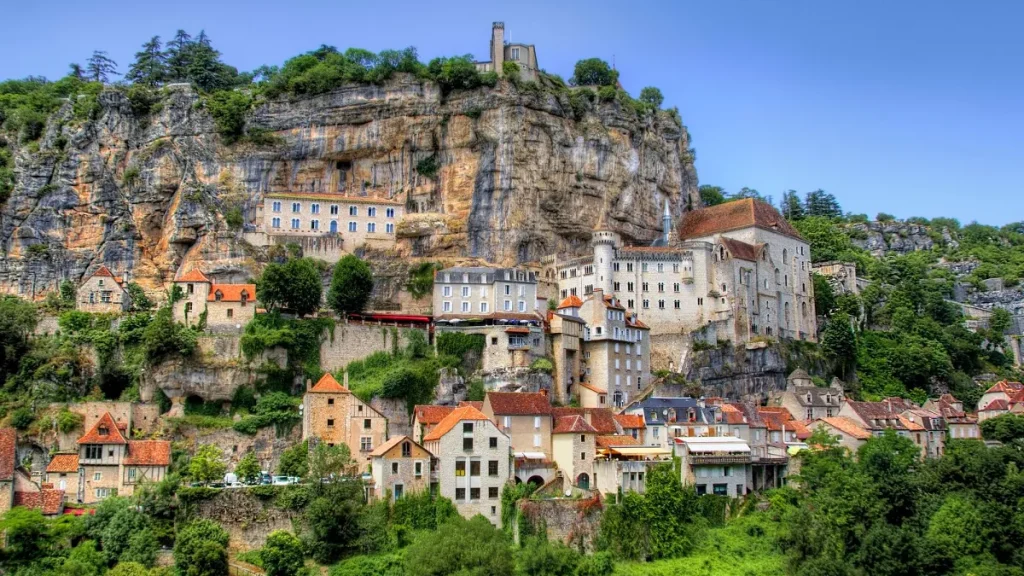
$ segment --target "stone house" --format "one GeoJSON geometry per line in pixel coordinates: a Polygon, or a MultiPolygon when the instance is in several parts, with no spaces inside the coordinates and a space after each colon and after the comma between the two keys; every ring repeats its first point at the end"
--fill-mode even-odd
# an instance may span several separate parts
{"type": "Polygon", "coordinates": [[[913,427],[914,441],[923,449],[923,455],[928,458],[940,458],[944,453],[945,441],[947,434],[947,428],[945,420],[939,413],[915,406],[901,411],[901,417],[907,421],[908,429],[913,427]]]}
{"type": "Polygon", "coordinates": [[[706,404],[703,400],[685,397],[675,398],[647,397],[626,407],[622,413],[639,416],[644,419],[645,433],[644,444],[648,446],[658,446],[669,450],[673,447],[672,438],[681,437],[724,436],[728,430],[728,425],[723,419],[723,414],[720,407],[706,404]]]}
{"type": "Polygon", "coordinates": [[[413,421],[412,428],[413,440],[416,442],[422,442],[422,438],[425,436],[450,413],[455,410],[455,406],[425,405],[415,405],[413,412],[413,421]]]}
{"type": "Polygon", "coordinates": [[[607,434],[599,432],[595,440],[596,455],[593,466],[594,470],[592,486],[614,501],[619,493],[631,491],[639,493],[645,493],[647,475],[650,469],[670,461],[671,451],[659,446],[643,446],[631,436],[620,434],[607,434]]]}
{"type": "MultiPolygon", "coordinates": [[[[159,482],[164,478],[171,463],[170,442],[157,440],[136,441],[128,439],[129,430],[127,425],[116,423],[110,415],[105,413],[77,442],[79,449],[78,458],[79,470],[76,488],[77,501],[88,504],[100,501],[110,496],[129,496],[133,494],[137,486],[145,482],[159,482]]],[[[70,466],[70,460],[62,457],[63,465],[70,466]]],[[[64,472],[66,480],[73,480],[69,472],[64,472]]],[[[55,466],[55,474],[60,475],[55,466]]]]}
{"type": "Polygon", "coordinates": [[[438,494],[452,501],[461,515],[467,518],[480,514],[487,518],[496,526],[501,526],[501,490],[512,477],[511,439],[483,413],[472,406],[464,406],[456,409],[441,421],[424,439],[423,445],[437,460],[437,476],[438,494]]]}
{"type": "Polygon", "coordinates": [[[355,396],[347,387],[343,386],[328,372],[324,374],[314,387],[307,379],[307,390],[303,397],[302,408],[302,440],[317,438],[331,446],[343,444],[349,447],[353,458],[358,463],[360,472],[365,472],[370,464],[370,454],[387,440],[387,419],[378,411],[355,396]]]}
{"type": "Polygon", "coordinates": [[[485,397],[482,412],[497,425],[499,429],[509,436],[513,452],[542,452],[545,459],[551,459],[551,436],[552,432],[551,405],[545,393],[522,393],[488,392],[485,397]]]}
{"type": "Polygon", "coordinates": [[[15,474],[17,454],[16,448],[17,434],[14,428],[6,427],[0,429],[0,516],[10,510],[14,502],[14,494],[15,474]]]}
{"type": "Polygon", "coordinates": [[[552,432],[551,449],[554,462],[562,474],[565,488],[573,486],[586,490],[591,489],[591,482],[594,476],[594,461],[596,453],[596,442],[597,430],[587,422],[584,416],[573,415],[556,418],[552,432]]]}
{"type": "Polygon", "coordinates": [[[928,399],[923,407],[926,409],[940,414],[946,422],[947,434],[950,439],[961,439],[965,438],[980,439],[981,435],[977,418],[966,413],[963,408],[963,403],[950,394],[943,394],[937,399],[928,399]]]}
{"type": "Polygon", "coordinates": [[[615,419],[621,428],[624,434],[632,437],[643,444],[645,440],[646,424],[642,415],[632,414],[616,414],[615,419]]]}
{"type": "Polygon", "coordinates": [[[1024,384],[1017,382],[1003,381],[997,382],[987,390],[978,403],[978,422],[1004,414],[1009,413],[1024,414],[1024,384]]]}
{"type": "Polygon", "coordinates": [[[767,440],[768,445],[783,446],[802,443],[810,436],[811,432],[803,422],[796,420],[789,410],[783,407],[769,407],[759,407],[757,411],[760,418],[766,426],[767,440]]]}
{"type": "MultiPolygon", "coordinates": [[[[584,299],[578,313],[584,321],[583,356],[581,367],[581,380],[595,389],[603,390],[610,399],[612,407],[621,408],[650,384],[650,341],[648,327],[633,316],[613,294],[606,295],[599,287],[584,299]]],[[[594,404],[585,407],[600,407],[594,404]]]]}
{"type": "Polygon", "coordinates": [[[515,62],[519,67],[520,71],[519,76],[522,81],[537,81],[539,70],[535,46],[531,44],[513,43],[505,40],[504,22],[493,22],[491,39],[489,45],[490,61],[479,61],[474,63],[478,72],[496,72],[500,77],[504,75],[503,66],[504,62],[515,62]]]}
{"type": "Polygon", "coordinates": [[[129,310],[131,302],[123,277],[115,276],[106,266],[102,265],[79,285],[76,295],[76,309],[92,313],[119,313],[129,310]]]}
{"type": "Polygon", "coordinates": [[[451,267],[435,272],[433,294],[433,314],[440,319],[481,319],[494,318],[494,313],[513,314],[530,314],[535,311],[537,303],[537,282],[536,273],[525,269],[484,267],[451,267]]]}
{"type": "MultiPolygon", "coordinates": [[[[553,384],[554,398],[561,403],[567,403],[576,395],[574,386],[581,384],[581,370],[582,346],[585,324],[579,313],[583,303],[579,297],[574,295],[564,299],[554,311],[548,311],[546,329],[548,340],[549,355],[552,359],[554,367],[553,384]]],[[[582,401],[583,389],[578,391],[582,401]]]]}
{"type": "Polygon", "coordinates": [[[77,494],[78,487],[82,481],[82,471],[79,465],[79,455],[76,451],[75,453],[58,453],[53,455],[45,470],[45,481],[53,485],[59,489],[67,491],[68,489],[77,494]]]}
{"type": "Polygon", "coordinates": [[[911,440],[922,449],[922,457],[926,456],[926,444],[925,429],[920,423],[903,416],[904,411],[918,407],[912,403],[898,398],[887,398],[882,401],[872,402],[847,401],[839,415],[851,419],[874,436],[882,435],[888,429],[893,430],[899,435],[911,440]]]}
{"type": "Polygon", "coordinates": [[[240,330],[255,316],[257,295],[255,284],[222,284],[213,282],[199,270],[194,269],[175,279],[175,285],[180,287],[184,296],[174,304],[173,315],[175,320],[191,326],[198,324],[204,311],[206,312],[206,327],[211,330],[224,329],[240,330]]]}
{"type": "Polygon", "coordinates": [[[842,383],[837,379],[833,379],[829,387],[822,387],[816,386],[808,373],[799,367],[788,376],[786,389],[780,393],[771,393],[769,401],[771,405],[784,407],[795,417],[805,420],[815,420],[838,415],[845,399],[842,383]]]}
{"type": "Polygon", "coordinates": [[[679,457],[682,484],[694,486],[698,495],[710,494],[733,497],[740,497],[748,492],[748,471],[752,461],[749,445],[740,438],[729,436],[717,437],[674,437],[674,454],[679,457]]]}
{"type": "Polygon", "coordinates": [[[432,456],[422,445],[403,435],[392,438],[380,445],[370,453],[373,488],[372,494],[375,499],[387,499],[396,500],[407,494],[422,492],[430,488],[431,474],[434,469],[432,456]]]}
{"type": "Polygon", "coordinates": [[[838,437],[839,445],[854,453],[872,436],[870,432],[864,428],[856,421],[850,418],[842,416],[835,416],[816,419],[807,426],[812,430],[822,429],[831,436],[838,437]]]}

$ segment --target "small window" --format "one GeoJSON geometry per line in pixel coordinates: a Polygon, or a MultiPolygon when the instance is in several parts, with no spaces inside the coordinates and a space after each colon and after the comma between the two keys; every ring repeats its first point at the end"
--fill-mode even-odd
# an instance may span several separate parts
{"type": "Polygon", "coordinates": [[[366,429],[370,429],[371,427],[371,419],[364,419],[363,428],[366,429]]]}
{"type": "Polygon", "coordinates": [[[334,400],[333,398],[329,398],[327,402],[329,406],[335,405],[334,404],[334,400]]]}
{"type": "Polygon", "coordinates": [[[393,462],[391,467],[391,471],[393,475],[397,475],[399,472],[399,463],[397,462],[393,462]]]}
{"type": "Polygon", "coordinates": [[[480,488],[471,488],[470,491],[470,499],[473,500],[479,500],[480,498],[480,488]]]}
{"type": "Polygon", "coordinates": [[[479,477],[481,473],[481,464],[480,460],[472,460],[470,463],[470,477],[479,477]]]}
{"type": "MultiPolygon", "coordinates": [[[[488,499],[497,499],[499,496],[499,491],[497,487],[488,487],[488,499]]],[[[492,507],[492,515],[494,512],[494,507],[492,507]]]]}
{"type": "Polygon", "coordinates": [[[498,476],[499,464],[498,460],[488,460],[488,476],[498,476]]]}
{"type": "Polygon", "coordinates": [[[469,451],[473,449],[473,439],[470,435],[469,437],[464,437],[463,440],[463,449],[469,451]]]}
{"type": "Polygon", "coordinates": [[[586,453],[584,452],[582,452],[580,453],[581,457],[581,461],[585,461],[586,459],[586,453]]]}
{"type": "Polygon", "coordinates": [[[102,472],[95,472],[93,478],[94,481],[98,481],[102,480],[102,472]]]}
{"type": "Polygon", "coordinates": [[[465,488],[456,488],[455,496],[455,500],[458,501],[464,501],[465,499],[465,488]]]}
{"type": "Polygon", "coordinates": [[[415,477],[419,478],[422,477],[422,462],[417,461],[414,465],[414,471],[415,477]]]}
{"type": "Polygon", "coordinates": [[[231,318],[233,318],[233,309],[230,309],[230,308],[226,310],[226,317],[230,319],[231,318]]]}
{"type": "Polygon", "coordinates": [[[491,437],[489,440],[489,447],[493,449],[497,448],[498,446],[498,441],[497,437],[491,437]]]}
{"type": "Polygon", "coordinates": [[[334,419],[328,419],[327,422],[327,427],[329,428],[333,428],[334,426],[334,419]]]}

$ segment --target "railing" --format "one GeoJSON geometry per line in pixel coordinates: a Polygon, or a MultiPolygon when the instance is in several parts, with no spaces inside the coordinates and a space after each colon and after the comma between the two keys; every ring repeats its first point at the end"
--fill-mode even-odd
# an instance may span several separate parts
{"type": "Polygon", "coordinates": [[[747,464],[751,463],[751,457],[748,455],[691,455],[687,459],[691,465],[718,464],[747,464]]]}

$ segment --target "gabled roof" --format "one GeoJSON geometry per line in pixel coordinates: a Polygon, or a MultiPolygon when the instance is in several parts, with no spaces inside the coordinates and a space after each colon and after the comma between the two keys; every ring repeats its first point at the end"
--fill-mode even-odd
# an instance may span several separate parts
{"type": "Polygon", "coordinates": [[[597,430],[585,420],[583,416],[579,415],[571,415],[569,416],[563,416],[556,419],[554,428],[552,432],[554,434],[576,433],[581,434],[596,434],[597,430]]]}
{"type": "Polygon", "coordinates": [[[603,435],[597,437],[595,440],[596,446],[600,448],[607,448],[617,446],[637,446],[641,444],[638,440],[628,435],[603,435]]]}
{"type": "Polygon", "coordinates": [[[804,439],[810,436],[810,432],[802,422],[795,420],[789,410],[783,407],[760,407],[758,411],[761,418],[766,424],[766,428],[770,431],[792,430],[795,432],[798,439],[804,439]]]}
{"type": "Polygon", "coordinates": [[[155,440],[138,441],[129,441],[127,454],[124,460],[124,464],[128,465],[145,466],[169,466],[171,462],[171,441],[155,440]]]}
{"type": "Polygon", "coordinates": [[[105,412],[97,421],[89,431],[77,440],[77,444],[128,444],[119,427],[112,417],[109,412],[105,412]],[[100,432],[105,429],[105,433],[100,432]]]}
{"type": "Polygon", "coordinates": [[[607,391],[599,388],[592,384],[584,382],[580,382],[580,386],[595,393],[600,394],[607,394],[607,391]]]}
{"type": "Polygon", "coordinates": [[[761,250],[763,244],[756,245],[725,237],[721,237],[721,241],[733,258],[754,262],[759,259],[761,250]]]}
{"type": "Polygon", "coordinates": [[[524,393],[488,392],[486,396],[485,405],[488,401],[495,416],[514,415],[546,415],[551,413],[551,405],[546,395],[539,393],[524,393]]]}
{"type": "Polygon", "coordinates": [[[562,300],[558,307],[558,309],[568,308],[573,307],[577,308],[582,306],[583,302],[579,297],[573,294],[562,300]]]}
{"type": "Polygon", "coordinates": [[[834,416],[819,419],[818,421],[826,423],[837,430],[856,439],[865,440],[871,438],[871,433],[863,428],[855,421],[847,417],[834,416]]]}
{"type": "Polygon", "coordinates": [[[461,422],[466,421],[488,421],[488,419],[482,412],[471,406],[465,406],[457,408],[440,422],[422,441],[426,442],[439,440],[446,434],[454,428],[461,422]]]}
{"type": "Polygon", "coordinates": [[[624,429],[644,429],[646,426],[642,415],[628,414],[616,414],[614,417],[618,424],[624,429]]]}
{"type": "Polygon", "coordinates": [[[590,418],[589,422],[599,434],[618,434],[620,430],[615,420],[615,415],[613,411],[608,408],[586,408],[564,407],[552,407],[551,412],[552,416],[556,418],[567,416],[579,415],[585,417],[589,414],[590,418]]]}
{"type": "Polygon", "coordinates": [[[78,471],[79,465],[79,455],[76,453],[68,453],[64,454],[55,454],[51,459],[46,469],[46,473],[74,473],[78,471]]]}
{"type": "Polygon", "coordinates": [[[924,426],[917,422],[903,415],[899,415],[898,418],[908,431],[921,431],[925,430],[924,426]]]}
{"type": "Polygon", "coordinates": [[[458,407],[470,406],[478,410],[482,411],[483,407],[483,401],[459,401],[458,407]]]}
{"type": "Polygon", "coordinates": [[[349,393],[349,390],[337,382],[337,381],[330,372],[326,372],[308,392],[311,393],[349,393]]]}
{"type": "Polygon", "coordinates": [[[762,201],[750,198],[733,201],[685,213],[680,228],[680,238],[689,239],[704,237],[727,231],[751,227],[755,227],[803,240],[799,234],[774,207],[762,201]]]}
{"type": "Polygon", "coordinates": [[[0,428],[0,481],[8,481],[13,479],[14,475],[16,455],[16,430],[10,427],[0,428]]]}
{"type": "Polygon", "coordinates": [[[1024,384],[1017,382],[1012,382],[1003,380],[990,387],[985,393],[991,393],[1002,392],[1008,394],[1012,394],[1024,390],[1024,384]]]}
{"type": "Polygon", "coordinates": [[[1008,410],[1009,406],[1007,401],[1003,399],[997,399],[992,401],[987,405],[980,410],[985,411],[1004,411],[1008,410]]]}
{"type": "Polygon", "coordinates": [[[843,394],[834,388],[829,387],[807,386],[793,386],[791,389],[797,402],[803,406],[833,407],[839,405],[843,399],[843,394]],[[810,395],[810,401],[806,398],[810,395]]]}
{"type": "Polygon", "coordinates": [[[251,302],[256,300],[256,284],[212,284],[208,296],[207,300],[211,302],[218,301],[217,297],[217,292],[221,292],[221,297],[219,301],[226,302],[241,302],[243,291],[246,295],[246,300],[251,302]]]}
{"type": "Polygon", "coordinates": [[[873,429],[891,428],[899,430],[906,430],[906,425],[900,420],[897,408],[892,403],[884,401],[878,402],[854,401],[848,401],[847,404],[864,423],[873,429]]]}
{"type": "Polygon", "coordinates": [[[115,276],[105,265],[101,265],[97,270],[85,278],[84,281],[88,281],[90,279],[94,277],[108,277],[114,280],[115,284],[119,286],[123,283],[123,277],[115,276]]]}
{"type": "Polygon", "coordinates": [[[420,444],[416,442],[410,437],[405,435],[401,435],[390,439],[373,450],[369,455],[372,457],[384,456],[389,451],[396,446],[406,441],[426,451],[426,449],[420,444]]]}
{"type": "Polygon", "coordinates": [[[437,424],[456,408],[452,406],[428,405],[416,405],[414,408],[414,417],[420,424],[433,425],[437,424]]]}
{"type": "Polygon", "coordinates": [[[197,269],[193,269],[188,272],[178,277],[175,281],[176,282],[210,283],[210,279],[197,269]]]}

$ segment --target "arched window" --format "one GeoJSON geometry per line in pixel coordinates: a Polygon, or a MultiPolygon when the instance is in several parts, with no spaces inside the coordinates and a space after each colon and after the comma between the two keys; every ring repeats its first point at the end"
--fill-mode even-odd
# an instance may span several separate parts
{"type": "Polygon", "coordinates": [[[777,267],[774,271],[776,285],[781,283],[781,276],[780,271],[777,267]]]}
{"type": "Polygon", "coordinates": [[[802,302],[801,305],[801,315],[806,318],[807,312],[807,306],[806,302],[802,302]]]}
{"type": "Polygon", "coordinates": [[[769,245],[765,244],[762,249],[762,258],[763,262],[768,260],[768,246],[769,245]]]}
{"type": "Polygon", "coordinates": [[[789,325],[790,321],[790,303],[785,301],[784,306],[784,318],[787,325],[789,325]]]}
{"type": "Polygon", "coordinates": [[[782,252],[782,258],[783,264],[788,264],[788,253],[787,249],[784,248],[782,252]]]}

